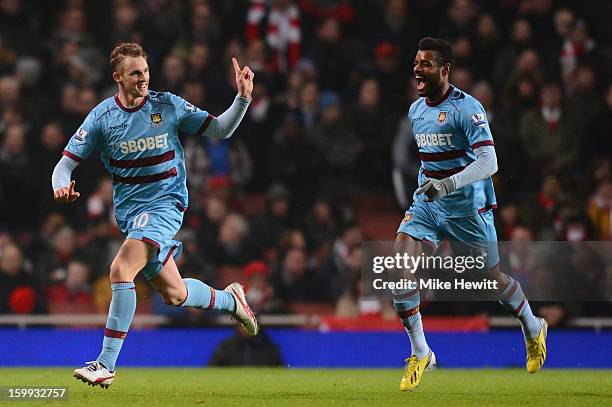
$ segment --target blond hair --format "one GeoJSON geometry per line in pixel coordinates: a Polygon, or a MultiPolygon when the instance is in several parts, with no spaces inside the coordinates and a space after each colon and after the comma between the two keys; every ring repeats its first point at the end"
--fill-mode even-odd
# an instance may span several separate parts
{"type": "Polygon", "coordinates": [[[122,43],[113,49],[110,56],[110,64],[114,73],[118,65],[127,57],[143,57],[146,61],[147,55],[143,48],[139,44],[135,43],[122,43]]]}

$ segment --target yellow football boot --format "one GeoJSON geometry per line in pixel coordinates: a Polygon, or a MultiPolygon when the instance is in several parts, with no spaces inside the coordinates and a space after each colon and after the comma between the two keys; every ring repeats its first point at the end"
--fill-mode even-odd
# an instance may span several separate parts
{"type": "Polygon", "coordinates": [[[434,353],[430,350],[429,354],[420,360],[417,359],[416,355],[413,355],[405,360],[407,364],[405,372],[400,384],[400,390],[403,391],[413,390],[420,384],[421,377],[426,370],[430,370],[434,368],[436,364],[436,358],[434,353]]]}
{"type": "Polygon", "coordinates": [[[527,353],[526,368],[529,373],[535,373],[542,367],[545,361],[547,352],[546,343],[548,324],[543,318],[540,318],[541,325],[541,329],[537,337],[525,340],[527,353]]]}

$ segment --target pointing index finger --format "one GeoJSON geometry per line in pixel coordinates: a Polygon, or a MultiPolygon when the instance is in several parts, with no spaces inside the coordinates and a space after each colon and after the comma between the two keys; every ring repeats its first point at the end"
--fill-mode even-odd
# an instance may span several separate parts
{"type": "Polygon", "coordinates": [[[237,75],[241,73],[241,69],[240,68],[237,60],[235,59],[237,58],[232,58],[232,62],[234,67],[235,72],[237,75]]]}

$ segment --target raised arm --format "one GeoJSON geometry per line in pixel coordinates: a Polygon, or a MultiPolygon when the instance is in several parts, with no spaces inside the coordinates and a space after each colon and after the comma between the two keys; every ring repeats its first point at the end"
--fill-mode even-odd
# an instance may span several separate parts
{"type": "Polygon", "coordinates": [[[212,119],[203,134],[209,137],[220,139],[226,139],[230,137],[239,125],[245,114],[251,101],[251,97],[253,88],[253,84],[254,74],[248,66],[240,68],[236,59],[232,58],[238,92],[238,94],[229,108],[218,117],[212,119]]]}

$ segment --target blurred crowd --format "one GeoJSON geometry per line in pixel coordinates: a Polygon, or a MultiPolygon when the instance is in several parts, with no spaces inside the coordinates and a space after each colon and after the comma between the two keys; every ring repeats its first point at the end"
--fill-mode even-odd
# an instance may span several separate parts
{"type": "MultiPolygon", "coordinates": [[[[534,0],[477,1],[473,0],[182,0],[52,1],[0,0],[0,313],[89,312],[106,312],[109,300],[108,267],[121,242],[112,210],[112,183],[96,156],[81,164],[74,174],[81,197],[75,204],[63,207],[53,202],[49,177],[66,143],[94,105],[117,92],[107,59],[117,42],[140,42],[149,55],[152,90],[173,92],[217,116],[226,109],[236,93],[231,56],[256,72],[254,98],[243,122],[229,142],[183,136],[191,203],[178,239],[184,241],[184,253],[178,262],[182,275],[200,278],[217,286],[237,279],[247,284],[249,300],[259,312],[289,313],[316,309],[348,316],[389,311],[388,305],[373,306],[359,299],[359,273],[362,263],[361,241],[369,239],[362,218],[355,216],[363,200],[393,198],[396,206],[383,210],[370,205],[373,223],[379,211],[397,213],[397,223],[390,226],[385,240],[391,240],[416,187],[419,159],[405,113],[417,96],[411,70],[419,38],[429,35],[451,41],[455,57],[450,83],[478,98],[486,109],[496,145],[500,171],[494,176],[499,206],[496,214],[499,240],[612,240],[612,182],[610,178],[612,86],[610,80],[609,18],[603,12],[606,1],[572,1],[534,0]]],[[[145,282],[138,282],[139,311],[169,313],[177,318],[199,318],[199,314],[164,307],[145,282]]]]}

